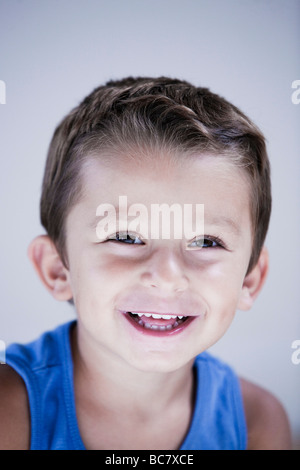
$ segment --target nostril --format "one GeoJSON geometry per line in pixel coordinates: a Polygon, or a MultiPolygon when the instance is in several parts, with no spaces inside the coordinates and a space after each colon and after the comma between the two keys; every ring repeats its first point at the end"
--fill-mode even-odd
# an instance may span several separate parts
{"type": "Polygon", "coordinates": [[[170,278],[159,276],[155,276],[150,274],[144,273],[141,277],[141,281],[144,287],[154,288],[161,289],[162,293],[167,292],[175,292],[178,294],[180,294],[187,290],[189,284],[188,279],[184,276],[176,276],[176,278],[168,277],[170,278]]]}
{"type": "Polygon", "coordinates": [[[148,287],[157,287],[156,283],[154,282],[153,275],[149,272],[144,272],[141,276],[141,280],[144,285],[148,287]]]}
{"type": "Polygon", "coordinates": [[[180,293],[184,292],[185,290],[185,288],[181,287],[177,287],[179,288],[175,288],[175,292],[180,293]]]}

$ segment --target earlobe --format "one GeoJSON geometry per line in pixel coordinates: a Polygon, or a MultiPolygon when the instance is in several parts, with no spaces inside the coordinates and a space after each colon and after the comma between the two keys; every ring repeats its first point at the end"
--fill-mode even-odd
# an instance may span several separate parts
{"type": "Polygon", "coordinates": [[[30,244],[28,248],[28,256],[34,267],[40,279],[49,292],[51,293],[56,300],[66,301],[72,299],[72,293],[69,275],[69,272],[62,262],[53,242],[47,235],[42,235],[35,238],[30,244]]]}
{"type": "Polygon", "coordinates": [[[269,256],[266,247],[263,247],[259,258],[257,263],[250,273],[246,276],[244,280],[240,297],[238,305],[238,309],[243,310],[249,310],[252,306],[255,300],[262,288],[265,282],[268,273],[269,263],[269,256]]]}

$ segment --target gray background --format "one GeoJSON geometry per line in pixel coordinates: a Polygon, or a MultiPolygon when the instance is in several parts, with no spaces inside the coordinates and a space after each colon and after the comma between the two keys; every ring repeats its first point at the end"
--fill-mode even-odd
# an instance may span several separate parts
{"type": "Polygon", "coordinates": [[[197,85],[207,86],[236,104],[260,126],[268,140],[273,182],[273,212],[267,243],[271,259],[270,273],[263,292],[250,312],[238,312],[232,327],[220,342],[212,348],[215,354],[232,364],[241,375],[269,389],[283,402],[291,421],[295,448],[300,444],[300,366],[292,363],[292,341],[300,339],[300,248],[300,190],[299,128],[300,106],[292,103],[292,82],[300,78],[300,2],[296,0],[39,0],[0,0],[0,79],[6,83],[6,104],[0,104],[1,205],[0,272],[2,307],[0,313],[0,339],[6,343],[31,340],[45,330],[73,318],[74,314],[69,304],[56,302],[44,289],[28,261],[26,251],[30,240],[43,231],[40,226],[38,208],[42,176],[47,148],[54,129],[59,120],[91,90],[108,79],[132,75],[166,75],[186,79],[197,85]]]}

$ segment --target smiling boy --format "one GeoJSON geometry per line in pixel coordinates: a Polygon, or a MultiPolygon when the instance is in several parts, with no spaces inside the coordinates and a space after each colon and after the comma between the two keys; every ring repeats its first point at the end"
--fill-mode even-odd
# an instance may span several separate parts
{"type": "Polygon", "coordinates": [[[42,282],[56,300],[74,302],[77,320],[42,336],[39,340],[27,346],[13,345],[7,351],[7,366],[1,368],[0,436],[2,448],[70,449],[290,449],[290,433],[287,419],[281,404],[268,392],[236,376],[230,367],[205,352],[222,337],[232,322],[237,309],[249,310],[261,289],[268,271],[268,255],[264,245],[271,209],[271,197],[269,164],[263,136],[250,120],[231,104],[204,88],[195,88],[187,82],[163,78],[130,78],[109,83],[96,89],[61,122],[52,139],[46,165],[41,202],[41,219],[47,233],[34,239],[29,248],[29,256],[42,282]],[[184,236],[196,229],[192,217],[174,218],[174,226],[184,223],[183,236],[150,237],[157,224],[153,219],[153,204],[180,208],[204,206],[204,229],[191,238],[184,236]],[[105,236],[99,238],[99,224],[103,218],[97,209],[101,203],[122,212],[119,201],[125,195],[129,205],[140,205],[140,218],[130,225],[125,217],[107,221],[105,236]]]}

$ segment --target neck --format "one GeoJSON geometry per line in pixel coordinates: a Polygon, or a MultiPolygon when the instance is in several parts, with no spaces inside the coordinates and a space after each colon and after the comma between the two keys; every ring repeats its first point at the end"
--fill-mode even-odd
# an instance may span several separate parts
{"type": "Polygon", "coordinates": [[[73,349],[75,389],[80,397],[84,396],[95,407],[103,407],[116,413],[121,411],[123,415],[130,409],[130,416],[135,409],[139,415],[158,413],[170,406],[183,401],[189,397],[192,401],[193,381],[192,367],[193,361],[174,371],[168,372],[152,372],[140,370],[132,367],[120,358],[108,352],[96,347],[79,334],[77,327],[73,333],[72,345],[73,349]]]}

